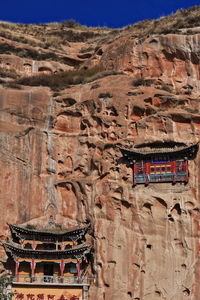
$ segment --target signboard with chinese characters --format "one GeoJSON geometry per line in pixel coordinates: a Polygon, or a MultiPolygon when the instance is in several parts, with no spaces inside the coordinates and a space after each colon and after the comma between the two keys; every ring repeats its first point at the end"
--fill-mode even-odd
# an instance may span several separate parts
{"type": "Polygon", "coordinates": [[[13,291],[14,295],[12,299],[15,300],[82,300],[82,288],[75,287],[71,287],[47,286],[33,286],[31,285],[21,286],[15,285],[17,286],[13,286],[13,291]]]}

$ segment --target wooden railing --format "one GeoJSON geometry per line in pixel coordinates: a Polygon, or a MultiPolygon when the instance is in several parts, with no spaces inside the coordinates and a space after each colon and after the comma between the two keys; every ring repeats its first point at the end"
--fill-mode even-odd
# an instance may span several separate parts
{"type": "Polygon", "coordinates": [[[135,178],[135,182],[136,184],[143,183],[149,183],[166,182],[187,182],[188,178],[187,177],[187,173],[185,172],[178,172],[180,173],[175,173],[161,174],[163,173],[157,174],[148,174],[136,175],[135,178]]]}
{"type": "Polygon", "coordinates": [[[90,285],[90,284],[95,282],[95,279],[81,276],[80,277],[76,276],[53,276],[37,275],[30,277],[32,276],[24,275],[13,276],[12,281],[14,283],[29,283],[48,284],[58,284],[71,285],[75,285],[79,284],[83,285],[85,284],[90,285]]]}

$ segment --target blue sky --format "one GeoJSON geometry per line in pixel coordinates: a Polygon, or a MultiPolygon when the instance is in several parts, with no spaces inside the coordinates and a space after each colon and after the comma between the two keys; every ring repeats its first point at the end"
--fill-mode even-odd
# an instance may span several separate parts
{"type": "Polygon", "coordinates": [[[57,22],[69,19],[74,19],[82,24],[90,26],[97,26],[120,27],[137,22],[137,21],[149,18],[158,18],[176,12],[177,9],[182,8],[187,8],[196,5],[200,5],[200,1],[194,0],[0,0],[0,20],[27,23],[43,23],[57,21],[57,22]]]}

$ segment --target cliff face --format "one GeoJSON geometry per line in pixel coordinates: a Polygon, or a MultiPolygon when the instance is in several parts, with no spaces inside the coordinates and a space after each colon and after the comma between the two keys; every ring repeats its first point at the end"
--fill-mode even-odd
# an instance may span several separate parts
{"type": "MultiPolygon", "coordinates": [[[[56,222],[67,226],[80,225],[87,221],[91,222],[93,231],[90,236],[94,247],[94,261],[91,272],[97,275],[97,284],[90,287],[90,299],[124,299],[151,300],[156,299],[199,300],[199,218],[200,214],[199,197],[199,170],[200,158],[198,154],[195,160],[189,162],[190,177],[188,185],[180,184],[172,185],[168,183],[133,186],[132,169],[123,163],[119,146],[128,147],[138,144],[159,141],[174,141],[190,145],[198,142],[200,133],[199,100],[199,63],[200,43],[199,34],[187,35],[182,34],[154,35],[142,40],[131,35],[121,36],[108,45],[103,44],[100,52],[92,54],[83,64],[87,65],[101,63],[105,69],[120,71],[121,74],[106,76],[84,84],[75,85],[56,93],[45,87],[24,87],[20,90],[6,88],[2,86],[0,90],[0,171],[1,175],[0,190],[1,215],[0,222],[2,239],[9,235],[7,223],[27,223],[43,225],[52,215],[56,222]],[[143,78],[139,83],[136,78],[143,78]]],[[[6,258],[2,251],[2,262],[6,258]]]]}
{"type": "Polygon", "coordinates": [[[198,33],[193,35],[180,34],[156,35],[151,36],[145,39],[137,38],[133,36],[127,36],[120,38],[106,49],[102,59],[105,67],[109,69],[117,68],[117,69],[125,72],[139,78],[142,77],[152,77],[161,79],[177,88],[189,84],[194,88],[199,88],[199,50],[200,36],[198,33]]]}

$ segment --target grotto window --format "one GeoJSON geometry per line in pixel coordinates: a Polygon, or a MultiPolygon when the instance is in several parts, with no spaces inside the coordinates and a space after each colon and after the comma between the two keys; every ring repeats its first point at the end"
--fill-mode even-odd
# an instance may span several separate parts
{"type": "Polygon", "coordinates": [[[47,67],[40,67],[38,70],[38,72],[40,72],[44,74],[49,74],[53,73],[51,69],[47,67]]]}
{"type": "Polygon", "coordinates": [[[23,65],[24,71],[27,75],[28,74],[32,73],[32,68],[31,64],[30,64],[27,63],[23,65]]]}

